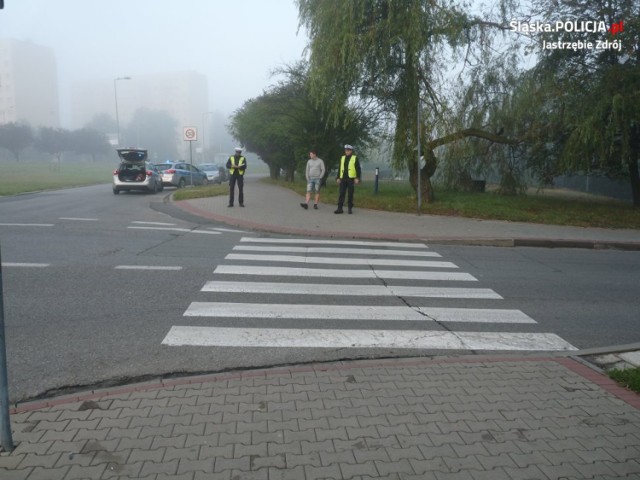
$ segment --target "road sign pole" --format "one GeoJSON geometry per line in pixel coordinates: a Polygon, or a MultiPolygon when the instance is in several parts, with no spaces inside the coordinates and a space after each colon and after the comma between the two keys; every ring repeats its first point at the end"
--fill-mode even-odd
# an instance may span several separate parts
{"type": "Polygon", "coordinates": [[[3,294],[2,281],[2,273],[1,250],[0,253],[0,450],[7,452],[12,451],[14,448],[10,424],[9,407],[8,382],[6,348],[5,334],[3,294]]]}
{"type": "MultiPolygon", "coordinates": [[[[190,149],[190,162],[191,166],[193,166],[192,155],[192,149],[193,141],[189,141],[190,149]]],[[[192,169],[190,170],[191,176],[191,186],[193,186],[193,171],[192,169]]]]}
{"type": "MultiPolygon", "coordinates": [[[[190,152],[190,165],[193,166],[192,153],[192,147],[193,141],[197,141],[197,127],[183,127],[183,140],[189,142],[190,152]]],[[[191,186],[193,186],[193,171],[194,170],[190,169],[191,186]]]]}

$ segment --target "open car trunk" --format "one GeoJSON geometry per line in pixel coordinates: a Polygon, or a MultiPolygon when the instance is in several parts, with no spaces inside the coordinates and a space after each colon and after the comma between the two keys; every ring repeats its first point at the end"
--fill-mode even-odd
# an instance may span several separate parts
{"type": "Polygon", "coordinates": [[[146,178],[146,167],[147,151],[138,149],[118,149],[117,152],[122,161],[118,170],[118,177],[120,181],[127,182],[143,182],[146,178]]]}
{"type": "Polygon", "coordinates": [[[123,162],[119,169],[118,177],[121,181],[126,182],[143,182],[146,178],[146,172],[145,165],[133,165],[127,164],[123,162]]]}

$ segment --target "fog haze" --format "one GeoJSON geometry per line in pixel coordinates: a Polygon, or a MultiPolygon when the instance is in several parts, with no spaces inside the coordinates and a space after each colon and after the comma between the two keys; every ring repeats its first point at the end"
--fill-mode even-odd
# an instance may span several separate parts
{"type": "Polygon", "coordinates": [[[119,77],[192,70],[207,76],[209,85],[209,109],[229,115],[247,100],[261,94],[265,88],[276,81],[271,75],[274,68],[301,60],[307,39],[304,29],[298,30],[297,10],[293,0],[111,0],[100,2],[90,0],[5,0],[5,7],[0,12],[0,37],[29,41],[53,49],[57,60],[62,126],[68,126],[70,89],[78,81],[109,80],[119,77]]]}

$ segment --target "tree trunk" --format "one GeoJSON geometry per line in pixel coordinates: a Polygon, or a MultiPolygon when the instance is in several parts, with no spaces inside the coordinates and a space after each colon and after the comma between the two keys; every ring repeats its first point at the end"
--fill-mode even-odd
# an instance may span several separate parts
{"type": "Polygon", "coordinates": [[[280,168],[277,166],[270,164],[268,164],[269,167],[270,177],[273,181],[279,179],[280,175],[280,168]]]}
{"type": "MultiPolygon", "coordinates": [[[[435,172],[437,167],[437,159],[432,149],[428,149],[425,151],[424,164],[420,170],[420,187],[421,201],[425,203],[432,203],[435,199],[431,178],[435,172]]],[[[409,169],[410,178],[409,176],[410,184],[417,195],[418,189],[418,180],[416,164],[414,163],[413,168],[409,169]]]]}

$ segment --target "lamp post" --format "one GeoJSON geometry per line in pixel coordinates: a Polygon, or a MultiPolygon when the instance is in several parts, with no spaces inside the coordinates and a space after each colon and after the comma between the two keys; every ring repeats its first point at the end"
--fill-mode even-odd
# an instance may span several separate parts
{"type": "Polygon", "coordinates": [[[114,79],[114,85],[115,107],[116,118],[117,130],[117,142],[118,148],[120,145],[120,130],[119,119],[118,106],[117,85],[117,81],[122,80],[129,80],[132,78],[130,77],[119,77],[114,79]]]}
{"type": "Polygon", "coordinates": [[[207,162],[206,155],[206,149],[205,134],[207,126],[206,117],[207,115],[212,114],[215,112],[207,111],[209,112],[204,112],[202,116],[203,117],[203,121],[202,138],[203,145],[202,150],[203,148],[203,162],[207,162]]]}

